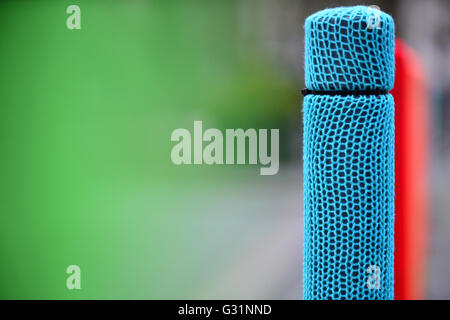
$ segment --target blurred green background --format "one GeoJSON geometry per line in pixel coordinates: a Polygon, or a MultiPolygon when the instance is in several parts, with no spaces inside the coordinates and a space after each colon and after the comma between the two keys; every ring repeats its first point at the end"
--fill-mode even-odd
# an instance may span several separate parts
{"type": "MultiPolygon", "coordinates": [[[[225,242],[233,242],[234,233],[245,235],[246,224],[237,227],[227,220],[211,231],[211,219],[221,214],[235,215],[232,203],[223,213],[214,208],[212,197],[226,199],[228,192],[245,181],[258,180],[267,185],[277,177],[259,177],[259,166],[175,166],[170,159],[172,131],[177,128],[193,129],[193,120],[202,120],[204,128],[277,128],[289,126],[298,107],[298,88],[293,80],[275,68],[256,39],[244,39],[239,28],[242,19],[241,4],[235,1],[3,1],[0,5],[0,71],[1,173],[2,177],[0,231],[0,298],[185,298],[206,297],[205,286],[213,286],[218,269],[227,264],[239,245],[239,235],[231,248],[225,242]],[[82,275],[82,291],[70,291],[65,288],[66,268],[72,264],[80,265],[82,275]],[[81,30],[68,30],[66,9],[71,3],[81,7],[81,30]],[[220,253],[221,244],[227,248],[220,253]]],[[[290,158],[287,143],[281,143],[282,159],[290,158]]],[[[248,215],[248,225],[257,213],[248,215]]],[[[288,132],[281,130],[281,141],[288,132]]]]}

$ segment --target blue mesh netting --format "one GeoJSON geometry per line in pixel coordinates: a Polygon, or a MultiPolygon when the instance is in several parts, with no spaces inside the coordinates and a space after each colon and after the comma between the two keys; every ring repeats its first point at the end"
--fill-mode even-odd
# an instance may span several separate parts
{"type": "MultiPolygon", "coordinates": [[[[390,94],[378,95],[307,95],[304,100],[304,270],[304,299],[393,299],[394,223],[394,101],[390,94]]],[[[313,56],[306,56],[307,65],[306,74],[311,89],[334,90],[390,89],[393,85],[394,61],[393,23],[391,18],[385,18],[381,31],[385,39],[369,35],[369,31],[361,30],[364,7],[328,9],[317,13],[307,19],[306,53],[313,56]],[[330,48],[330,42],[321,43],[319,39],[337,39],[341,30],[335,26],[347,26],[347,33],[352,33],[355,20],[357,31],[366,41],[360,51],[368,55],[361,59],[356,55],[346,56],[346,47],[340,42],[330,48]],[[323,61],[316,69],[311,61],[323,61]],[[378,73],[372,69],[376,60],[378,73]],[[377,52],[365,48],[378,47],[377,52]],[[308,48],[311,43],[315,49],[308,48]],[[372,78],[366,74],[378,76],[372,78]],[[322,64],[327,59],[328,65],[322,64]],[[352,76],[357,76],[354,83],[352,76]]],[[[347,38],[347,42],[356,43],[356,38],[347,38]]]]}
{"type": "Polygon", "coordinates": [[[392,17],[382,11],[370,9],[364,6],[342,7],[320,11],[308,17],[305,22],[305,79],[306,87],[313,90],[392,89],[394,81],[394,25],[392,17]]]}

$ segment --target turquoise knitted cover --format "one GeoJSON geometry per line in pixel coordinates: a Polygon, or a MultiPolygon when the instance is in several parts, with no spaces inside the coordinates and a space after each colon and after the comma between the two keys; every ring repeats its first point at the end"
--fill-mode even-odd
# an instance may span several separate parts
{"type": "Polygon", "coordinates": [[[393,299],[394,225],[394,101],[390,94],[353,93],[348,90],[391,90],[394,80],[394,22],[390,16],[380,11],[363,6],[325,9],[308,17],[305,24],[305,80],[308,89],[319,91],[337,91],[338,95],[322,94],[308,94],[304,100],[304,249],[303,294],[305,299],[393,299]]]}

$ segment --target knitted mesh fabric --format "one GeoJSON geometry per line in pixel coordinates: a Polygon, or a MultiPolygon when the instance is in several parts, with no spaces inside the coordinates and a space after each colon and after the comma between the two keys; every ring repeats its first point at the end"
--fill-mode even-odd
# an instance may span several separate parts
{"type": "MultiPolygon", "coordinates": [[[[394,102],[391,94],[373,95],[307,95],[304,100],[304,252],[303,291],[304,299],[393,299],[394,205],[394,102]]],[[[306,76],[308,88],[318,90],[344,90],[391,89],[394,81],[394,25],[391,17],[381,12],[380,29],[363,29],[367,15],[367,7],[356,7],[328,9],[310,16],[306,21],[306,76]]]]}
{"type": "Polygon", "coordinates": [[[394,24],[391,16],[381,11],[362,6],[344,7],[320,11],[308,17],[305,23],[305,81],[307,89],[318,90],[354,90],[377,89],[392,89],[394,81],[394,24]]]}

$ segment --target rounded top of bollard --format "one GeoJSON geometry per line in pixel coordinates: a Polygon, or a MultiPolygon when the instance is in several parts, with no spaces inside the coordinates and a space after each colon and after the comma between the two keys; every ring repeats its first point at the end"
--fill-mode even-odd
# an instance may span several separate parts
{"type": "Polygon", "coordinates": [[[394,55],[395,29],[392,17],[373,6],[354,6],[352,7],[341,7],[319,11],[308,17],[305,22],[305,80],[307,89],[316,90],[392,90],[394,80],[394,70],[395,62],[394,55]]]}

